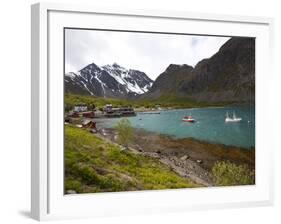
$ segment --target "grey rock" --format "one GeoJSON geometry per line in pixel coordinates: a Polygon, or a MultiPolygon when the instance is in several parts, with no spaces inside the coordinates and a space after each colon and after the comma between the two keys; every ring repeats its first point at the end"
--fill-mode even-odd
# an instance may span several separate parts
{"type": "Polygon", "coordinates": [[[185,155],[180,158],[180,159],[184,161],[185,160],[189,159],[189,156],[187,155],[185,155]]]}

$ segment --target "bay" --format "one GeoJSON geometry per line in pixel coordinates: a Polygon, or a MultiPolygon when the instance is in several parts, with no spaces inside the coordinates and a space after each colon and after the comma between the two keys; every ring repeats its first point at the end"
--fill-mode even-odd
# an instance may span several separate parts
{"type": "MultiPolygon", "coordinates": [[[[255,106],[233,106],[231,107],[220,107],[200,108],[165,110],[161,110],[159,114],[137,113],[137,116],[128,118],[134,128],[139,128],[160,134],[165,134],[175,138],[186,138],[190,137],[212,143],[216,143],[247,148],[255,147],[255,106]],[[225,123],[225,118],[227,111],[231,117],[233,112],[235,112],[236,116],[242,118],[242,121],[235,123],[225,123]],[[182,118],[187,115],[191,115],[197,121],[194,123],[183,122],[182,118]]],[[[104,119],[102,123],[106,127],[114,127],[121,118],[112,118],[108,119],[104,119]]]]}

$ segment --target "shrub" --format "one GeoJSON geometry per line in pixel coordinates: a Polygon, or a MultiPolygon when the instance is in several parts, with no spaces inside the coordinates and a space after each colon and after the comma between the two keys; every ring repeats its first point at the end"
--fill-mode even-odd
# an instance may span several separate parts
{"type": "Polygon", "coordinates": [[[101,189],[106,189],[112,191],[122,191],[123,188],[124,190],[124,185],[125,183],[120,181],[117,176],[110,174],[107,175],[102,177],[100,181],[99,185],[101,189]]]}
{"type": "Polygon", "coordinates": [[[116,128],[118,134],[118,138],[117,139],[118,143],[125,146],[126,147],[128,147],[128,144],[133,141],[133,129],[129,120],[125,118],[123,118],[117,123],[116,128]]]}
{"type": "Polygon", "coordinates": [[[86,165],[81,165],[79,164],[75,166],[76,170],[76,175],[80,177],[82,180],[88,184],[97,184],[99,182],[99,178],[95,170],[91,167],[86,165]]]}
{"type": "Polygon", "coordinates": [[[250,185],[255,183],[255,176],[254,172],[249,169],[247,165],[237,165],[228,161],[224,161],[220,162],[216,162],[212,169],[212,173],[215,184],[219,186],[223,186],[242,185],[250,185]]]}
{"type": "Polygon", "coordinates": [[[78,193],[80,193],[82,190],[82,186],[80,182],[81,181],[76,180],[72,178],[66,178],[65,183],[65,191],[69,190],[73,190],[77,192],[78,193]]]}

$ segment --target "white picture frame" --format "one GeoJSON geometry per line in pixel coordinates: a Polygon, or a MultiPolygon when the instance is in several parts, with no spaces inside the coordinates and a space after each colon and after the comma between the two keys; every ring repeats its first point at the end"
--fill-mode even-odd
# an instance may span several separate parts
{"type": "Polygon", "coordinates": [[[91,6],[39,3],[32,6],[32,102],[32,164],[31,175],[32,179],[31,188],[31,213],[33,218],[39,220],[109,216],[146,213],[183,211],[195,209],[200,209],[270,205],[273,203],[273,150],[270,133],[266,133],[262,130],[270,130],[270,122],[265,122],[261,117],[267,117],[267,121],[272,119],[269,115],[271,110],[266,107],[268,100],[267,92],[270,88],[272,72],[271,67],[273,43],[273,19],[269,18],[180,12],[113,9],[101,9],[91,6]],[[222,187],[153,191],[72,195],[63,195],[63,107],[62,102],[63,96],[63,35],[63,27],[81,27],[123,30],[160,31],[184,32],[213,35],[250,36],[256,38],[256,182],[255,186],[222,187]]]}

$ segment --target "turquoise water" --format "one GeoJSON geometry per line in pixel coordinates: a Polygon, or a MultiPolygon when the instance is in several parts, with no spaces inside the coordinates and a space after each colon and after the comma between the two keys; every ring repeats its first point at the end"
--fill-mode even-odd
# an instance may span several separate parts
{"type": "MultiPolygon", "coordinates": [[[[237,106],[233,107],[207,108],[182,109],[163,111],[159,114],[146,114],[138,113],[136,117],[128,117],[133,127],[143,129],[161,134],[166,134],[176,138],[181,138],[192,137],[199,140],[207,141],[213,143],[222,143],[222,144],[249,148],[255,146],[255,106],[237,106]],[[232,116],[232,111],[235,111],[237,117],[241,117],[243,121],[236,123],[225,123],[224,119],[227,111],[232,116]],[[196,123],[181,122],[183,117],[191,114],[196,119],[196,123]]],[[[107,127],[114,127],[121,118],[115,118],[113,119],[108,119],[104,120],[104,125],[107,127]]]]}

